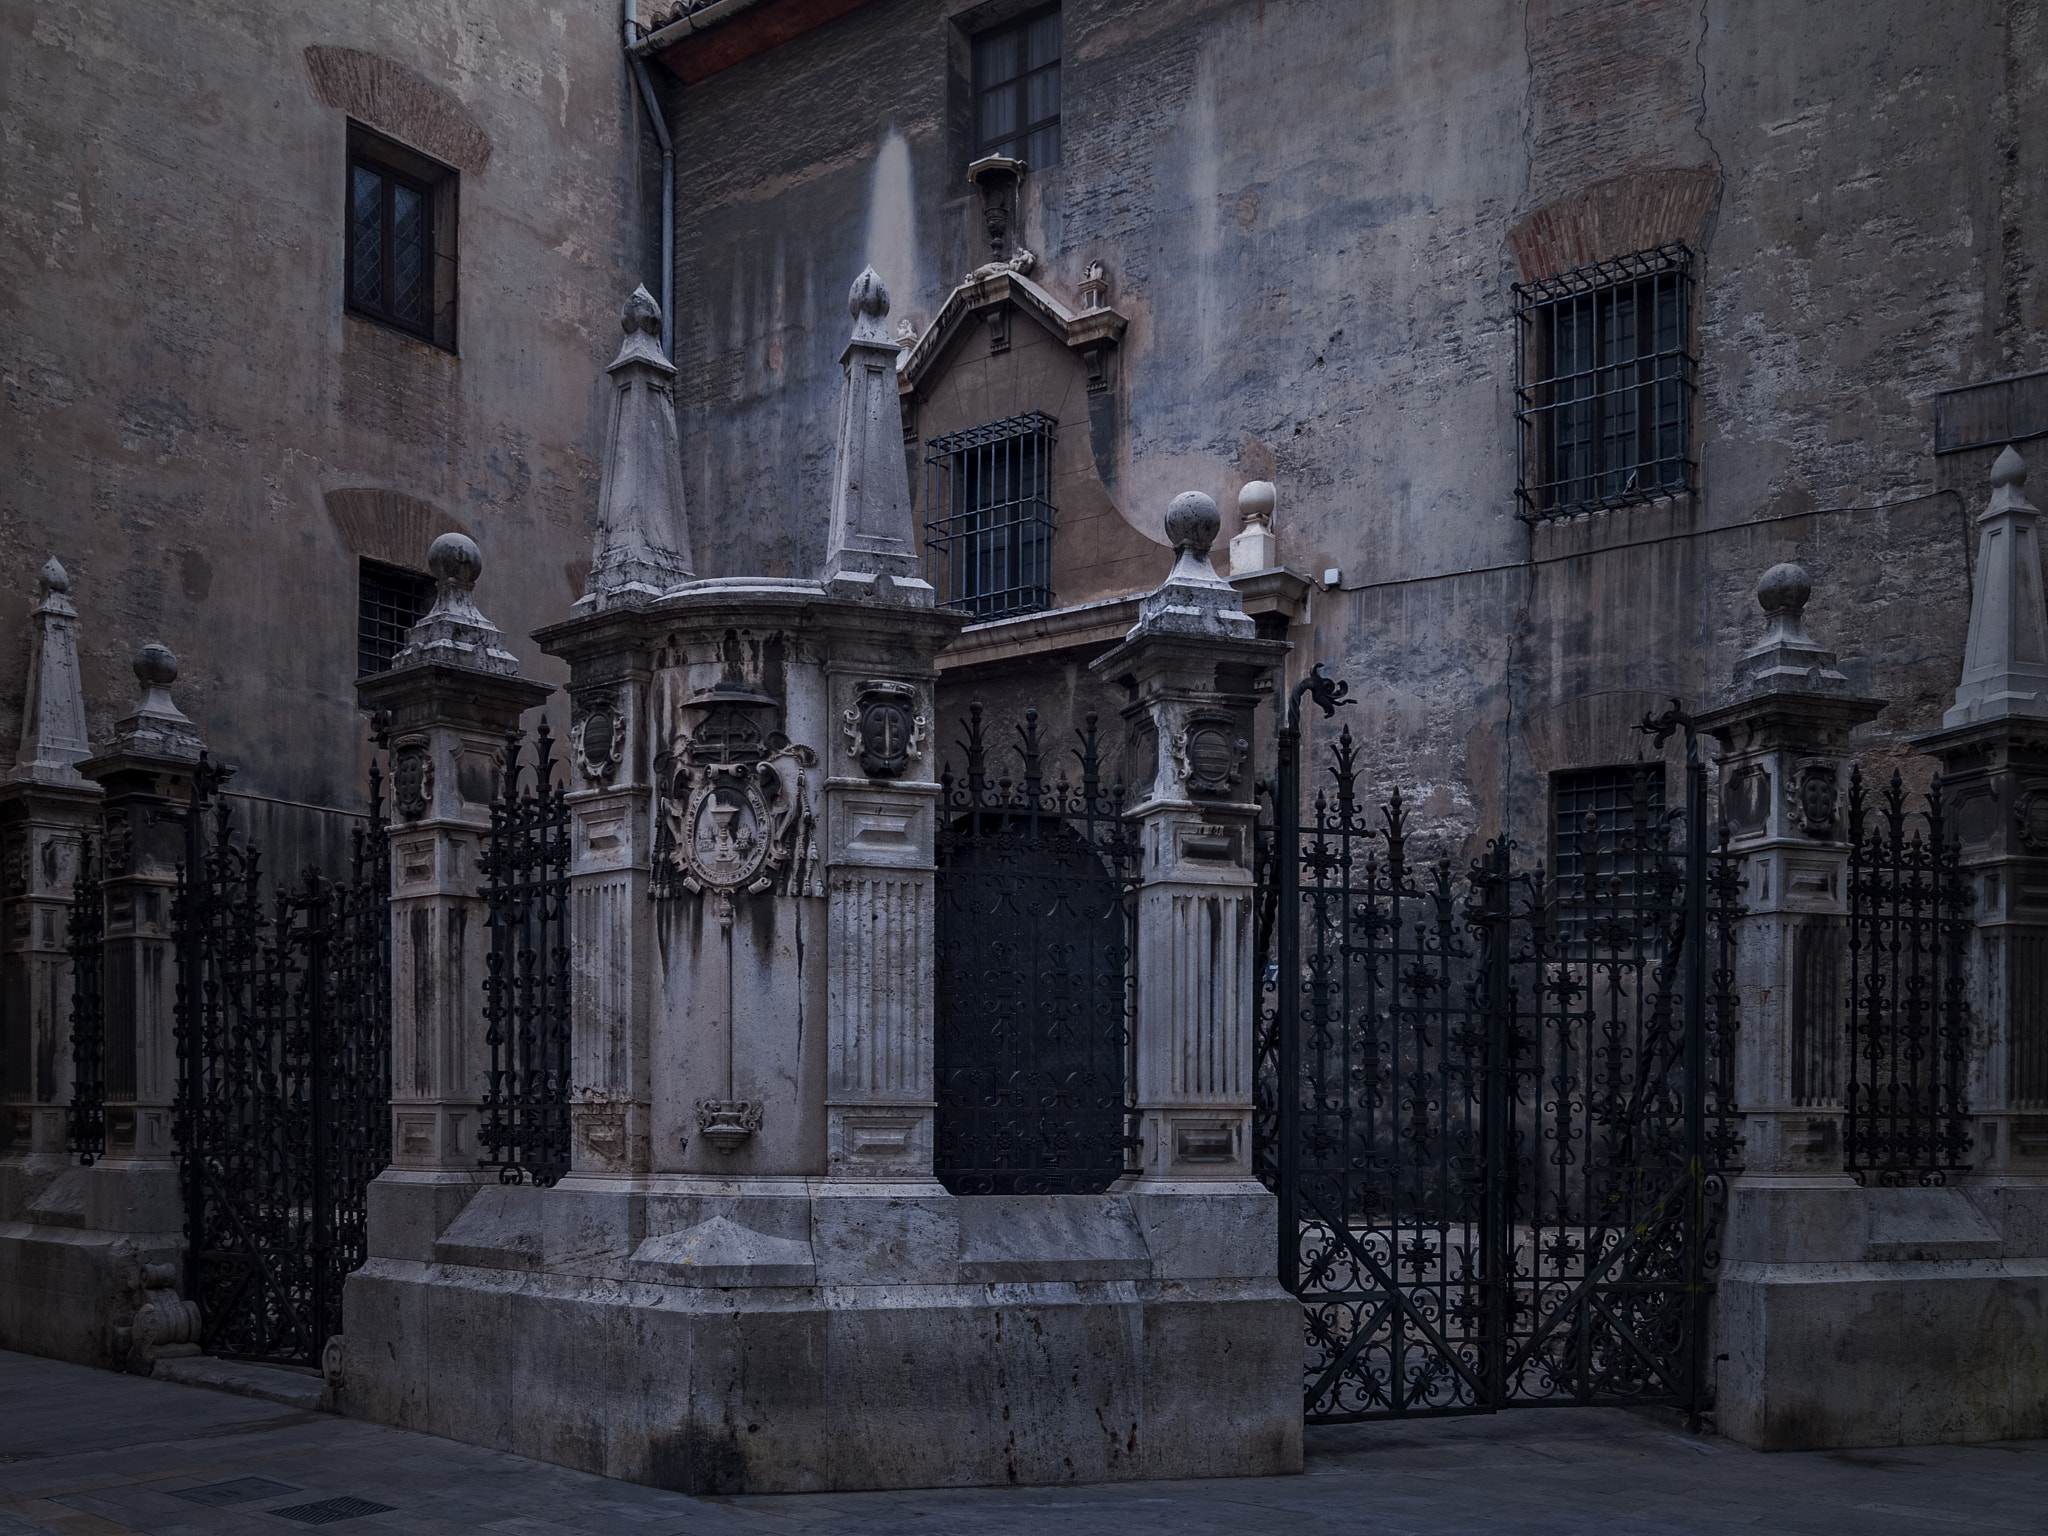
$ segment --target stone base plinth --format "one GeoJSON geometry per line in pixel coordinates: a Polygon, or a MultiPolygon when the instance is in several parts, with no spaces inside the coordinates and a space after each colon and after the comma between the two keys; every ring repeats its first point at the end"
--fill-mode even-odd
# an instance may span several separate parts
{"type": "Polygon", "coordinates": [[[1732,1193],[1728,1245],[1715,1305],[1716,1427],[1725,1436],[1760,1450],[1803,1450],[2048,1437],[2048,1261],[2040,1242],[2048,1191],[2037,1187],[1857,1188],[1843,1181],[1838,1186],[1737,1185],[1732,1193]]]}
{"type": "Polygon", "coordinates": [[[0,1164],[0,1347],[104,1368],[125,1369],[135,1364],[128,1330],[139,1307],[146,1303],[145,1271],[149,1265],[182,1266],[185,1247],[175,1168],[169,1165],[107,1162],[83,1168],[65,1159],[58,1168],[21,1163],[0,1164]]]}
{"type": "MultiPolygon", "coordinates": [[[[1300,1306],[1269,1277],[1161,1274],[1184,1264],[1176,1223],[1149,1216],[1140,1196],[951,1198],[943,1193],[838,1195],[792,1182],[738,1193],[483,1189],[425,1257],[375,1257],[350,1279],[337,1405],[350,1414],[689,1493],[753,1493],[1286,1474],[1301,1470],[1300,1306]],[[1164,1252],[1155,1259],[1145,1237],[1156,1229],[1164,1252]]],[[[1260,1217],[1270,1251],[1270,1196],[1206,1195],[1212,1215],[1260,1217]]],[[[1192,1267],[1231,1266],[1227,1240],[1192,1267]]]]}

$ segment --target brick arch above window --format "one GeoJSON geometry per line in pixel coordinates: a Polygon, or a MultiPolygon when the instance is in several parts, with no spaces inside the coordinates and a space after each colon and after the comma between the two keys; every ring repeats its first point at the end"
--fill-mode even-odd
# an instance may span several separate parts
{"type": "Polygon", "coordinates": [[[315,44],[304,51],[304,62],[315,95],[324,105],[339,110],[463,172],[481,172],[493,152],[492,138],[454,96],[393,59],[356,49],[315,44]]]}
{"type": "Polygon", "coordinates": [[[1519,278],[1526,282],[1593,265],[1604,260],[1676,243],[1700,251],[1719,187],[1719,174],[1712,165],[1641,171],[1602,179],[1519,217],[1507,231],[1519,278]]]}
{"type": "Polygon", "coordinates": [[[324,507],[341,542],[350,553],[390,565],[416,570],[424,568],[429,544],[443,532],[470,533],[469,527],[432,503],[391,489],[368,487],[342,487],[323,492],[324,507]]]}

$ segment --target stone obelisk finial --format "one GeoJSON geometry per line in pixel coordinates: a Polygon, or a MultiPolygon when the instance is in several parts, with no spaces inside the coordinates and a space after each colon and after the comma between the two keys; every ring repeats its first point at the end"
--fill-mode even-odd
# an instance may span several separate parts
{"type": "Polygon", "coordinates": [[[834,594],[930,605],[933,590],[921,577],[920,548],[909,497],[896,369],[899,346],[888,335],[889,295],[871,266],[856,279],[848,297],[854,330],[841,358],[844,372],[827,553],[821,577],[834,594]]]}
{"type": "Polygon", "coordinates": [[[1990,474],[1993,490],[1986,510],[1977,517],[1980,538],[1970,619],[1961,677],[1953,706],[1944,713],[1943,726],[1952,728],[2010,716],[2048,716],[2048,606],[2044,606],[2038,538],[2039,512],[2023,494],[2028,466],[2010,444],[1999,455],[1990,474]]]}
{"type": "Polygon", "coordinates": [[[85,781],[74,766],[92,755],[88,740],[77,652],[77,614],[68,597],[71,581],[62,564],[52,555],[39,572],[41,599],[31,613],[31,651],[19,749],[11,778],[45,783],[84,786],[85,781]]]}
{"type": "Polygon", "coordinates": [[[661,353],[661,310],[643,284],[627,299],[621,316],[625,339],[608,372],[615,383],[598,508],[598,525],[586,595],[575,604],[579,612],[638,605],[690,580],[692,575],[673,388],[676,369],[661,353]]]}

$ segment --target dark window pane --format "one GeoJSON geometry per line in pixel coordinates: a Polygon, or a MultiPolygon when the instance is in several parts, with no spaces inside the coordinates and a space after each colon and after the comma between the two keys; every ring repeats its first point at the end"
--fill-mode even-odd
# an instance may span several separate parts
{"type": "Polygon", "coordinates": [[[1024,68],[1037,69],[1059,60],[1061,39],[1061,15],[1055,11],[1030,21],[1026,28],[1024,68]]]}
{"type": "Polygon", "coordinates": [[[1056,69],[1029,76],[1026,82],[1026,102],[1024,116],[1027,123],[1035,124],[1058,115],[1060,107],[1060,76],[1056,69]]]}
{"type": "Polygon", "coordinates": [[[383,178],[367,168],[358,166],[352,168],[352,298],[357,304],[380,308],[383,301],[383,178]]]}
{"type": "Polygon", "coordinates": [[[931,440],[927,460],[931,476],[927,506],[945,515],[927,515],[928,544],[934,557],[934,579],[943,585],[947,604],[984,619],[1050,607],[1050,542],[1054,511],[1050,499],[1050,454],[1055,421],[1035,412],[931,440]]]}
{"type": "Polygon", "coordinates": [[[1001,90],[985,94],[979,105],[980,131],[983,147],[987,153],[997,153],[1008,147],[1006,142],[1020,125],[1017,119],[1017,98],[1013,88],[1006,87],[1001,90]]]}
{"type": "Polygon", "coordinates": [[[976,43],[976,63],[980,84],[984,87],[992,87],[1014,79],[1019,72],[1020,38],[1016,31],[1008,30],[979,38],[976,43]]]}
{"type": "Polygon", "coordinates": [[[426,291],[425,200],[421,193],[399,184],[393,188],[393,313],[398,319],[417,324],[424,317],[426,291]]]}

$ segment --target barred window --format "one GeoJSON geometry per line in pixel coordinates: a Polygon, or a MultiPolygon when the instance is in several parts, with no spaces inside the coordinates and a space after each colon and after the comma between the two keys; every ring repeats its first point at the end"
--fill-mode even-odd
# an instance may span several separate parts
{"type": "MultiPolygon", "coordinates": [[[[1567,910],[1559,925],[1568,936],[1582,919],[1568,909],[1580,907],[1590,895],[1579,884],[1585,872],[1585,837],[1589,815],[1596,819],[1592,847],[1597,865],[1595,879],[1620,877],[1626,886],[1620,906],[1630,905],[1638,869],[1636,860],[1626,851],[1633,836],[1638,804],[1647,826],[1655,830],[1663,820],[1665,805],[1664,763],[1654,762],[1567,771],[1553,775],[1552,866],[1556,888],[1567,910]]],[[[1600,905],[1615,906],[1612,892],[1602,889],[1597,898],[1600,905]]]]}
{"type": "Polygon", "coordinates": [[[1054,513],[1049,482],[1056,420],[1036,411],[927,441],[926,538],[931,579],[945,604],[985,620],[1052,607],[1050,572],[1054,513]]]}
{"type": "Polygon", "coordinates": [[[1036,170],[1057,164],[1060,156],[1061,16],[1056,6],[977,36],[973,41],[974,99],[977,157],[1000,154],[1021,159],[1036,170]]]}
{"type": "Polygon", "coordinates": [[[455,172],[351,123],[347,172],[345,266],[346,303],[351,312],[398,328],[452,350],[454,345],[454,266],[455,172]]]}
{"type": "Polygon", "coordinates": [[[388,670],[396,653],[404,646],[408,630],[431,608],[437,584],[431,576],[364,558],[359,563],[358,676],[388,670]]]}
{"type": "Polygon", "coordinates": [[[1696,364],[1690,350],[1691,255],[1683,245],[1668,245],[1515,287],[1521,337],[1516,388],[1522,516],[1539,520],[1644,501],[1685,489],[1692,484],[1691,416],[1696,364]]]}

